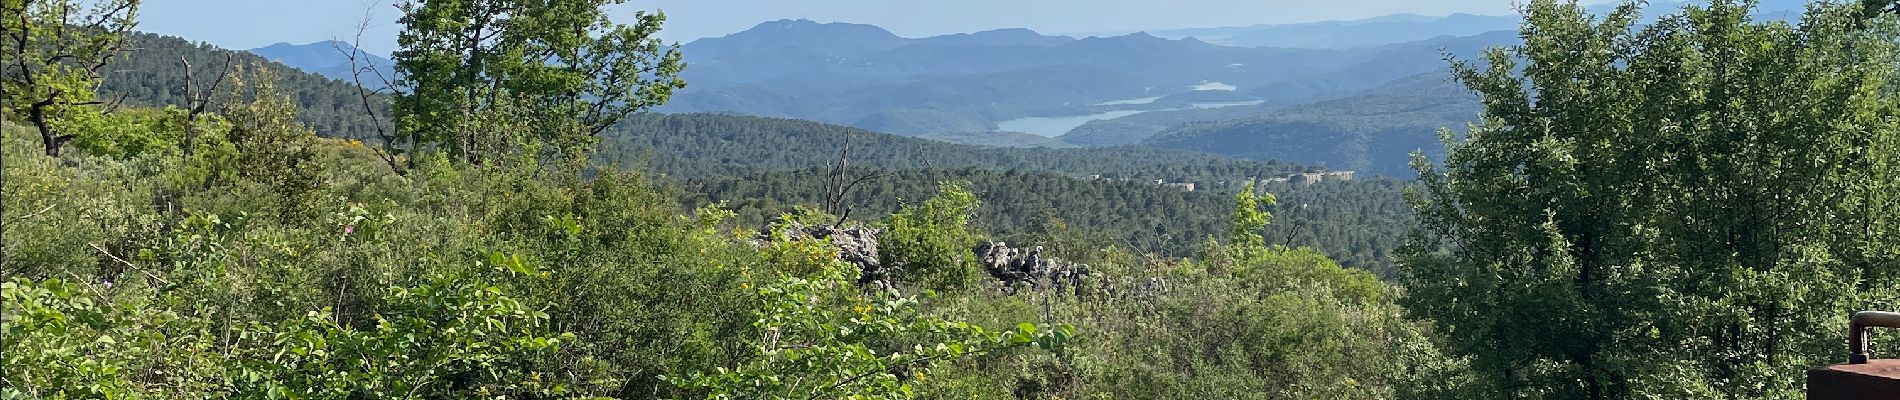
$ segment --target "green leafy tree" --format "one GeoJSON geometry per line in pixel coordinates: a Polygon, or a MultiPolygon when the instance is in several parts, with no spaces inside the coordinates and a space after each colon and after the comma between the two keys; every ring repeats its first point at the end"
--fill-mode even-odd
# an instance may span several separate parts
{"type": "Polygon", "coordinates": [[[686,83],[677,76],[684,66],[676,49],[663,43],[656,35],[665,19],[662,13],[635,12],[631,26],[610,21],[606,8],[626,0],[425,0],[401,2],[399,48],[394,54],[397,93],[394,99],[395,132],[384,139],[392,152],[414,153],[425,148],[442,150],[459,160],[478,164],[510,153],[547,151],[572,158],[592,147],[593,137],[629,114],[661,104],[686,83]]]}
{"type": "MultiPolygon", "coordinates": [[[[239,176],[268,187],[279,201],[279,208],[284,216],[305,215],[315,200],[313,193],[318,187],[324,171],[313,160],[316,156],[314,131],[296,121],[297,108],[289,95],[278,89],[278,77],[268,69],[256,68],[249,78],[232,78],[232,102],[219,110],[229,125],[228,139],[236,148],[236,169],[239,176]]],[[[238,75],[246,74],[241,68],[238,75]]]]}
{"type": "Polygon", "coordinates": [[[968,287],[978,276],[977,261],[970,249],[977,243],[978,235],[969,224],[981,202],[961,182],[945,182],[940,185],[936,196],[917,205],[905,207],[890,217],[889,229],[880,252],[886,264],[900,269],[903,279],[926,288],[937,290],[954,290],[968,287]]]}
{"type": "Polygon", "coordinates": [[[1750,4],[1715,0],[1638,28],[1635,4],[1598,17],[1574,2],[1540,0],[1526,6],[1523,46],[1493,49],[1479,63],[1453,62],[1456,76],[1483,99],[1485,112],[1461,140],[1445,132],[1449,154],[1440,168],[1416,156],[1422,186],[1412,198],[1425,229],[1402,260],[1411,311],[1442,324],[1458,353],[1467,354],[1496,397],[1574,399],[1647,398],[1800,398],[1803,369],[1840,359],[1839,335],[1849,311],[1900,306],[1900,243],[1896,169],[1900,164],[1900,97],[1895,95],[1900,17],[1865,13],[1856,4],[1816,3],[1798,24],[1752,21],[1750,4]]]}
{"type": "Polygon", "coordinates": [[[118,53],[123,37],[135,26],[140,0],[81,1],[77,0],[0,0],[0,37],[0,51],[7,58],[0,67],[0,80],[8,88],[0,93],[0,99],[10,116],[21,114],[38,129],[46,156],[58,156],[62,147],[77,136],[70,131],[70,123],[99,117],[97,90],[100,80],[99,71],[118,53]]]}
{"type": "Polygon", "coordinates": [[[1253,182],[1247,182],[1235,196],[1235,210],[1232,217],[1230,237],[1230,245],[1245,248],[1265,248],[1265,239],[1260,232],[1271,223],[1271,214],[1260,207],[1264,206],[1271,207],[1276,204],[1276,198],[1270,192],[1263,197],[1259,195],[1253,182]]]}

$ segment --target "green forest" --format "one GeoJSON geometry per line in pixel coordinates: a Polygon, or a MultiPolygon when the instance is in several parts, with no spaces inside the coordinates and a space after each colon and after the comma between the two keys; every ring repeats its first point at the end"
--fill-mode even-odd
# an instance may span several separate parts
{"type": "MultiPolygon", "coordinates": [[[[1756,20],[1752,2],[1719,0],[1647,16],[1635,2],[1599,14],[1574,1],[1532,0],[1521,5],[1521,43],[1445,62],[1456,87],[1409,94],[1475,97],[1482,107],[1468,125],[1443,126],[1431,148],[1411,153],[1409,175],[1311,183],[1273,179],[1324,168],[1193,152],[1192,138],[1236,135],[1251,124],[1283,136],[1318,123],[1385,164],[1413,143],[1379,143],[1382,121],[1295,108],[1230,125],[1193,126],[1158,137],[1172,147],[1008,148],[959,145],[794,119],[652,112],[688,85],[681,48],[662,39],[665,13],[607,16],[622,0],[418,0],[398,2],[400,33],[386,90],[371,90],[208,45],[138,31],[141,0],[0,0],[0,349],[0,399],[392,398],[1019,399],[1803,399],[1805,369],[1846,360],[1842,337],[1852,311],[1900,309],[1900,1],[1815,1],[1798,20],[1756,20]]],[[[1874,332],[1875,355],[1900,355],[1900,333],[1874,332]]],[[[1413,102],[1365,97],[1346,100],[1398,107],[1413,102]]]]}

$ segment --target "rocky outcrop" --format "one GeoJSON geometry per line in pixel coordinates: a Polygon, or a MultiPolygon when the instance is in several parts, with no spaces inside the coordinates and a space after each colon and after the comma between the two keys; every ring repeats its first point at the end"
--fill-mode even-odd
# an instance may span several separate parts
{"type": "Polygon", "coordinates": [[[891,285],[892,279],[897,273],[896,268],[883,265],[880,261],[878,250],[878,240],[879,230],[866,227],[839,227],[827,225],[807,226],[792,222],[785,230],[790,239],[829,239],[831,244],[838,249],[840,260],[857,265],[861,272],[858,282],[861,285],[875,285],[887,288],[891,285]]]}
{"type": "MultiPolygon", "coordinates": [[[[1092,276],[1088,265],[1068,262],[1044,256],[1040,246],[1025,249],[1013,248],[1002,242],[984,242],[972,249],[983,265],[984,272],[990,277],[1004,284],[1005,290],[1012,291],[1024,289],[1083,295],[1085,286],[1092,276]]],[[[879,230],[862,226],[840,227],[825,225],[809,226],[790,222],[783,228],[788,240],[804,239],[827,240],[838,249],[838,259],[857,265],[860,270],[859,284],[875,289],[891,288],[896,276],[901,275],[901,267],[883,264],[879,256],[879,230]]],[[[761,233],[760,241],[771,240],[768,234],[761,233]]]]}
{"type": "Polygon", "coordinates": [[[1091,273],[1087,264],[1065,262],[1042,255],[1042,246],[1036,246],[1027,250],[1009,247],[1005,242],[985,242],[977,246],[974,250],[984,264],[985,273],[1013,288],[1024,285],[1033,290],[1052,290],[1056,292],[1065,292],[1081,295],[1083,283],[1091,273]]]}

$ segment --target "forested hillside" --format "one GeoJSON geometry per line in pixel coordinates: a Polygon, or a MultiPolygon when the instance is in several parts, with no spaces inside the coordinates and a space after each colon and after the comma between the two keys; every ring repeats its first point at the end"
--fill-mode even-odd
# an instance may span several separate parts
{"type": "MultiPolygon", "coordinates": [[[[186,104],[187,72],[180,60],[190,62],[194,83],[208,89],[227,68],[266,69],[280,78],[280,85],[299,107],[298,121],[317,130],[318,134],[329,137],[367,139],[376,137],[370,115],[365,112],[365,104],[354,85],[323,76],[291,68],[251,53],[220,48],[180,38],[132,31],[126,38],[125,50],[111,59],[105,68],[100,91],[103,97],[136,106],[159,107],[186,104]]],[[[387,117],[387,103],[379,100],[374,106],[378,115],[387,117]]],[[[219,90],[199,90],[214,96],[222,96],[219,90]]],[[[232,84],[228,80],[220,86],[232,84]]]]}
{"type": "MultiPolygon", "coordinates": [[[[1305,167],[1270,160],[1253,162],[1195,152],[1128,147],[1096,149],[1000,149],[949,144],[801,120],[708,114],[637,114],[606,132],[600,157],[603,161],[644,165],[661,174],[690,177],[755,171],[810,168],[834,161],[847,142],[852,144],[852,163],[887,168],[927,167],[1041,171],[1084,177],[1097,175],[1112,179],[1165,179],[1169,181],[1240,181],[1254,177],[1273,177],[1303,171],[1305,167]]],[[[255,65],[282,76],[282,85],[299,107],[299,120],[317,129],[319,136],[368,140],[375,137],[370,117],[362,111],[362,100],[352,84],[294,70],[256,56],[164,36],[139,33],[128,38],[128,50],[109,67],[115,74],[104,77],[101,93],[131,105],[158,106],[184,103],[185,75],[178,58],[190,59],[205,81],[216,75],[228,55],[239,66],[255,65]]],[[[387,106],[378,106],[377,115],[386,115],[387,106]]]]}
{"type": "Polygon", "coordinates": [[[1014,170],[1052,173],[1089,179],[1142,180],[1164,179],[1169,182],[1234,182],[1227,190],[1238,188],[1238,182],[1257,177],[1277,177],[1307,169],[1297,165],[1274,161],[1247,161],[1200,152],[1134,147],[1075,149],[987,148],[912,138],[802,120],[707,114],[643,114],[630,117],[625,123],[605,133],[600,157],[608,161],[643,163],[656,172],[669,175],[695,177],[764,170],[805,169],[834,163],[847,147],[852,165],[893,169],[918,168],[976,168],[1001,171],[1014,170]]]}
{"type": "MultiPolygon", "coordinates": [[[[862,184],[844,200],[854,215],[886,215],[932,196],[939,182],[962,180],[984,205],[972,221],[983,230],[1016,243],[1042,243],[1036,235],[1047,234],[1053,223],[1060,223],[1067,232],[1093,239],[1089,243],[1170,257],[1192,255],[1206,239],[1220,236],[1228,227],[1233,192],[1187,191],[1146,182],[1111,182],[1077,179],[1045,173],[970,169],[861,170],[880,177],[862,184]]],[[[1364,269],[1386,277],[1393,276],[1391,259],[1412,222],[1409,209],[1400,198],[1401,181],[1385,180],[1269,185],[1260,188],[1278,194],[1280,205],[1266,208],[1274,213],[1276,223],[1262,232],[1270,243],[1314,248],[1346,266],[1364,269]]],[[[801,206],[822,204],[827,189],[825,170],[793,170],[690,180],[683,183],[689,206],[724,202],[741,223],[758,224],[801,206]]]]}
{"type": "MultiPolygon", "coordinates": [[[[1076,149],[976,148],[797,120],[703,114],[639,115],[609,135],[598,157],[680,180],[687,194],[713,201],[730,201],[746,223],[759,224],[798,205],[821,205],[828,171],[820,167],[834,163],[849,142],[852,176],[874,176],[852,192],[848,202],[873,215],[893,212],[904,202],[924,198],[940,181],[965,180],[988,205],[978,219],[995,234],[1023,234],[1053,214],[1079,230],[1109,234],[1129,249],[1182,255],[1199,245],[1199,240],[1222,231],[1227,197],[1249,179],[1281,177],[1306,169],[1278,162],[1257,163],[1192,152],[1131,147],[1076,149]],[[1154,183],[1196,183],[1195,192],[1154,183]]],[[[1395,181],[1377,180],[1272,187],[1273,191],[1307,205],[1307,210],[1288,210],[1303,230],[1295,244],[1314,246],[1350,266],[1387,273],[1408,219],[1395,181]]]]}
{"type": "Polygon", "coordinates": [[[1222,45],[1253,47],[1303,48],[1347,48],[1382,45],[1442,36],[1466,36],[1494,31],[1515,29],[1520,21],[1514,16],[1477,15],[1462,13],[1453,13],[1445,16],[1430,16],[1414,14],[1403,14],[1348,21],[1329,21],[1305,23],[1182,29],[1154,32],[1158,36],[1174,38],[1192,37],[1222,45]]]}

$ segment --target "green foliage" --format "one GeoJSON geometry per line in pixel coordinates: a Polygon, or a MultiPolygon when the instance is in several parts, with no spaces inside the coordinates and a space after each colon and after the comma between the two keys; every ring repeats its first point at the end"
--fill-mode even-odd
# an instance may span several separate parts
{"type": "Polygon", "coordinates": [[[75,137],[71,144],[76,148],[89,154],[126,159],[149,153],[161,153],[177,149],[183,130],[184,110],[169,107],[161,109],[135,109],[109,113],[72,115],[66,116],[62,123],[75,137]]]}
{"type": "Polygon", "coordinates": [[[316,156],[314,131],[296,122],[296,108],[288,95],[277,88],[278,78],[267,69],[259,69],[252,78],[232,78],[234,91],[229,104],[219,110],[229,125],[228,139],[235,147],[237,154],[234,167],[239,176],[270,188],[279,201],[279,208],[285,216],[303,215],[316,204],[313,195],[325,172],[313,161],[316,156]]]}
{"type": "Polygon", "coordinates": [[[421,149],[441,149],[460,161],[481,162],[520,152],[535,154],[540,146],[558,156],[578,158],[593,147],[592,136],[614,125],[625,115],[662,104],[685,83],[677,77],[684,66],[677,51],[665,45],[656,35],[665,19],[664,14],[636,12],[631,25],[618,24],[608,18],[606,9],[625,0],[569,0],[546,2],[510,0],[430,0],[402,2],[398,49],[393,55],[398,88],[393,104],[396,133],[385,139],[392,152],[403,151],[412,156],[421,149]]]}
{"type": "Polygon", "coordinates": [[[117,0],[94,2],[74,0],[6,0],[0,3],[0,13],[9,16],[0,20],[0,53],[6,54],[7,60],[0,68],[0,81],[9,86],[0,97],[0,105],[6,109],[8,116],[24,118],[38,128],[45,155],[58,156],[62,147],[76,137],[70,122],[99,118],[97,94],[99,71],[117,52],[124,36],[135,24],[140,0],[117,0]]]}
{"type": "MultiPolygon", "coordinates": [[[[902,209],[898,199],[922,199],[934,194],[940,181],[961,180],[982,202],[974,222],[1000,241],[1052,246],[1033,234],[1044,233],[1039,225],[1053,216],[1088,239],[1086,248],[1064,248],[1064,252],[1087,252],[1108,245],[1166,256],[1190,256],[1199,244],[1195,239],[1230,233],[1234,191],[1165,189],[1147,182],[1113,182],[1109,180],[1079,180],[1058,174],[1028,173],[999,173],[977,169],[904,169],[882,173],[845,197],[855,216],[877,216],[902,209]]],[[[1277,192],[1279,206],[1272,210],[1276,223],[1257,231],[1272,245],[1312,246],[1344,264],[1392,278],[1391,255],[1412,227],[1412,212],[1400,194],[1405,182],[1381,179],[1315,184],[1268,183],[1261,187],[1277,192]]],[[[819,205],[825,198],[825,171],[789,171],[687,181],[688,205],[720,203],[739,214],[739,223],[757,227],[799,205],[819,205]]]]}
{"type": "Polygon", "coordinates": [[[359,330],[340,325],[328,312],[313,311],[304,317],[285,321],[276,326],[253,326],[241,338],[255,342],[250,358],[236,362],[244,369],[229,372],[239,395],[280,398],[499,397],[541,397],[566,395],[569,388],[540,372],[562,344],[575,339],[573,333],[549,333],[548,314],[511,295],[510,290],[490,280],[545,279],[546,275],[518,258],[496,254],[474,271],[441,271],[419,286],[391,288],[385,294],[373,328],[359,330]]]}
{"type": "MultiPolygon", "coordinates": [[[[318,139],[307,142],[315,154],[305,167],[334,172],[316,183],[307,209],[273,213],[278,193],[235,172],[207,182],[204,168],[231,168],[244,153],[143,154],[124,159],[76,154],[62,161],[35,156],[29,132],[10,126],[5,138],[4,251],[0,268],[30,285],[65,276],[79,302],[99,303],[105,324],[60,334],[14,335],[16,324],[44,324],[9,314],[5,321],[10,355],[54,370],[32,370],[32,377],[67,376],[135,396],[185,398],[282,395],[398,397],[412,390],[424,397],[527,396],[702,397],[711,389],[677,386],[660,378],[742,364],[760,295],[747,277],[839,267],[833,253],[801,258],[753,247],[750,233],[724,227],[731,214],[712,207],[684,216],[672,197],[632,175],[602,170],[588,178],[510,166],[457,166],[441,157],[418,165],[408,177],[393,174],[372,151],[354,143],[318,139]],[[92,344],[105,335],[121,339],[117,347],[92,344]],[[90,353],[65,351],[76,343],[93,346],[90,353]],[[363,358],[391,360],[389,365],[360,365],[363,358]],[[490,257],[491,249],[521,256],[490,257]]],[[[885,334],[863,344],[881,351],[923,343],[953,343],[931,332],[961,332],[951,317],[931,317],[932,324],[885,334]]],[[[907,324],[920,318],[901,301],[881,315],[907,324]]],[[[56,392],[66,386],[37,380],[9,384],[21,391],[56,392]]],[[[825,302],[833,316],[853,315],[850,306],[825,302]]],[[[1005,330],[983,329],[985,340],[1006,340],[1005,330]]],[[[987,348],[1020,344],[985,341],[987,348]]]]}
{"type": "MultiPolygon", "coordinates": [[[[1226,232],[1225,211],[1230,198],[1202,191],[1230,192],[1250,178],[1283,176],[1306,168],[1277,161],[1246,161],[1193,152],[1136,147],[1073,149],[1002,149],[955,145],[799,120],[704,114],[665,115],[645,113],[633,115],[603,134],[596,161],[642,168],[656,177],[681,183],[687,190],[706,194],[685,199],[690,206],[728,200],[740,214],[739,222],[757,226],[799,204],[817,204],[820,185],[807,168],[834,161],[839,147],[850,137],[852,165],[875,167],[891,176],[866,182],[849,200],[859,216],[895,213],[899,199],[929,197],[939,181],[964,180],[989,206],[978,212],[982,227],[1015,242],[1044,209],[1054,209],[1075,228],[1106,235],[1116,243],[1137,250],[1175,256],[1191,254],[1193,239],[1226,232]],[[1197,183],[1196,193],[1141,185],[1155,179],[1197,183]],[[1073,178],[1099,176],[1101,181],[1073,178]]],[[[1264,232],[1268,242],[1318,247],[1341,263],[1391,276],[1391,255],[1411,222],[1410,210],[1400,198],[1397,180],[1373,180],[1337,185],[1279,185],[1274,190],[1288,206],[1275,211],[1282,223],[1264,232]]],[[[132,71],[107,80],[104,89],[134,104],[161,105],[183,101],[168,89],[183,84],[176,60],[184,56],[197,65],[218,65],[223,51],[151,34],[132,34],[131,49],[113,65],[132,71]]],[[[371,137],[375,131],[351,85],[282,67],[244,52],[234,55],[236,62],[271,70],[300,107],[297,119],[326,137],[355,138],[371,137]]]]}
{"type": "Polygon", "coordinates": [[[1270,224],[1271,214],[1261,209],[1263,201],[1265,206],[1270,207],[1276,205],[1276,199],[1271,193],[1267,193],[1264,197],[1260,197],[1253,182],[1247,182],[1235,196],[1229,243],[1232,246],[1243,248],[1265,248],[1264,238],[1259,232],[1270,224]]]}
{"type": "Polygon", "coordinates": [[[1469,398],[1479,394],[1464,369],[1465,360],[1440,354],[1429,325],[1404,319],[1393,290],[1365,272],[1344,268],[1309,249],[1218,244],[1203,262],[1149,259],[1104,248],[1078,259],[1105,276],[1075,294],[1051,291],[991,292],[931,304],[935,313],[969,315],[975,323],[992,326],[1023,318],[1072,322],[1081,333],[1063,358],[1030,354],[978,358],[953,364],[919,387],[928,398],[1414,398],[1418,399],[1469,398]],[[1209,268],[1202,263],[1224,263],[1222,268],[1209,268]]]}
{"type": "Polygon", "coordinates": [[[154,195],[150,184],[126,186],[122,182],[146,182],[150,179],[142,170],[150,168],[149,164],[122,163],[100,158],[80,158],[83,168],[63,167],[60,160],[35,155],[43,150],[25,127],[7,122],[0,145],[4,150],[4,170],[0,172],[0,226],[4,233],[0,240],[6,251],[0,253],[0,276],[41,279],[75,273],[85,276],[108,272],[112,265],[101,263],[93,246],[118,247],[127,242],[140,241],[153,235],[158,225],[158,216],[146,209],[131,209],[131,205],[150,202],[154,195]]]}
{"type": "MultiPolygon", "coordinates": [[[[1230,233],[1234,192],[1215,189],[1190,192],[1146,182],[1082,180],[1054,174],[963,169],[904,169],[874,171],[883,175],[856,188],[845,200],[856,216],[896,213],[903,205],[898,199],[926,198],[934,194],[940,181],[965,181],[984,206],[977,210],[974,221],[994,238],[1011,243],[1030,243],[1055,248],[1036,235],[1046,232],[1044,224],[1053,215],[1086,239],[1086,247],[1059,250],[1065,252],[1088,252],[1111,244],[1131,251],[1177,257],[1193,255],[1198,239],[1230,233]]],[[[1275,223],[1258,232],[1267,243],[1312,247],[1349,266],[1393,277],[1390,254],[1401,245],[1412,224],[1411,211],[1401,195],[1405,182],[1385,178],[1309,185],[1294,183],[1266,183],[1261,186],[1276,193],[1278,206],[1271,209],[1275,223]]],[[[738,214],[737,221],[757,226],[800,205],[815,206],[823,201],[825,170],[800,170],[685,181],[684,187],[698,193],[685,193],[688,205],[704,205],[722,202],[738,214]]]]}
{"type": "Polygon", "coordinates": [[[1839,333],[1850,311],[1900,307],[1900,244],[1895,233],[1900,100],[1895,94],[1900,20],[1891,14],[1870,18],[1842,3],[1815,4],[1798,24],[1751,21],[1749,3],[1716,0],[1638,27],[1634,5],[1597,18],[1574,3],[1535,1],[1526,8],[1525,46],[1492,50],[1478,63],[1456,62],[1453,71],[1484,100],[1485,114],[1461,141],[1444,133],[1450,153],[1442,168],[1415,160],[1423,184],[1414,199],[1425,229],[1404,260],[1410,310],[1441,324],[1496,396],[1534,398],[1800,398],[1803,369],[1840,360],[1839,333]]]}
{"type": "Polygon", "coordinates": [[[125,375],[130,375],[125,362],[126,348],[113,337],[123,333],[115,326],[119,319],[127,317],[110,304],[99,304],[78,285],[54,278],[40,283],[18,279],[0,284],[0,299],[10,306],[4,309],[4,333],[0,335],[0,342],[6,349],[0,368],[7,370],[6,387],[0,389],[0,396],[11,398],[89,397],[94,398],[130,397],[136,392],[125,375]]]}
{"type": "Polygon", "coordinates": [[[774,241],[770,250],[817,266],[806,275],[781,270],[759,286],[752,333],[743,362],[731,368],[723,367],[668,379],[681,386],[708,393],[705,398],[912,399],[916,382],[927,379],[935,365],[993,352],[1028,346],[1060,353],[1074,334],[1073,327],[1062,325],[1040,330],[1034,324],[1024,323],[1009,331],[990,331],[970,323],[916,315],[916,297],[895,297],[895,292],[865,292],[856,286],[857,266],[838,260],[832,247],[823,241],[808,240],[774,241]]]}
{"type": "Polygon", "coordinates": [[[547,315],[508,295],[506,290],[469,274],[445,274],[421,286],[391,288],[375,327],[363,331],[341,325],[326,311],[311,311],[305,316],[273,324],[253,323],[221,326],[222,338],[204,336],[214,314],[183,317],[156,304],[126,304],[78,284],[53,278],[37,283],[22,279],[0,285],[9,306],[5,315],[6,368],[9,374],[5,397],[190,397],[192,393],[209,396],[219,393],[245,398],[424,397],[562,395],[566,388],[535,373],[551,351],[574,335],[546,332],[547,315]]]}
{"type": "Polygon", "coordinates": [[[915,206],[908,206],[889,217],[889,229],[881,244],[881,261],[900,270],[900,279],[927,289],[949,291],[967,288],[978,278],[979,270],[975,255],[968,250],[975,246],[979,238],[971,222],[981,202],[966,187],[968,183],[954,182],[940,183],[937,195],[915,206]]]}

